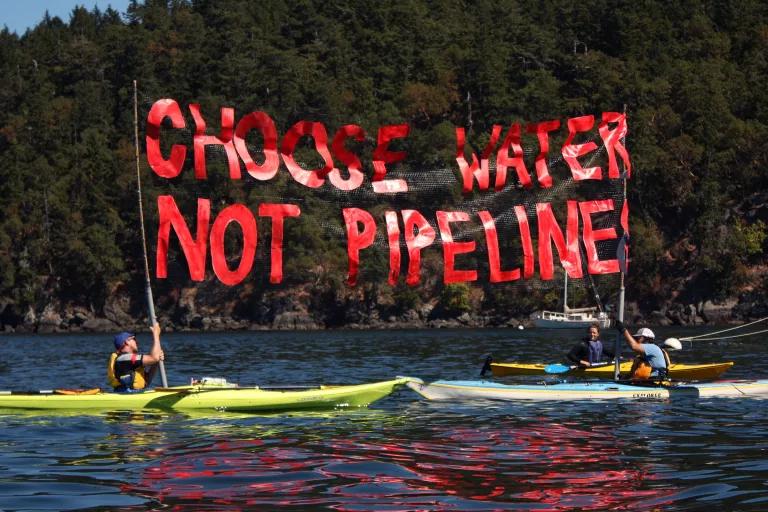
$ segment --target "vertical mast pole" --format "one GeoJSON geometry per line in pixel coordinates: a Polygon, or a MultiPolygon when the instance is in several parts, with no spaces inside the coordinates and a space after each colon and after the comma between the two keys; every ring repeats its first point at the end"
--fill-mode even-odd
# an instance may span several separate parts
{"type": "MultiPolygon", "coordinates": [[[[133,80],[134,119],[135,153],[136,168],[138,204],[140,220],[145,276],[145,290],[148,315],[150,327],[157,323],[150,278],[144,218],[143,207],[141,183],[138,128],[138,112],[137,89],[137,81],[133,80]]],[[[163,388],[168,386],[164,363],[161,359],[158,363],[163,388]]]]}
{"type": "Polygon", "coordinates": [[[563,311],[564,313],[568,313],[568,278],[567,269],[566,271],[564,267],[563,269],[564,273],[564,296],[563,311]]]}
{"type": "MultiPolygon", "coordinates": [[[[620,265],[620,286],[618,302],[618,320],[624,322],[625,296],[625,275],[626,261],[624,266],[620,265]]],[[[620,358],[623,333],[617,333],[615,341],[614,360],[614,380],[619,380],[620,376],[620,358]]],[[[622,173],[623,198],[622,209],[627,200],[627,171],[625,166],[622,173]]],[[[623,110],[624,115],[626,116],[627,108],[625,103],[623,110]]],[[[626,233],[622,233],[622,240],[626,241],[626,233]]],[[[619,247],[622,248],[621,240],[619,240],[619,247]]]]}

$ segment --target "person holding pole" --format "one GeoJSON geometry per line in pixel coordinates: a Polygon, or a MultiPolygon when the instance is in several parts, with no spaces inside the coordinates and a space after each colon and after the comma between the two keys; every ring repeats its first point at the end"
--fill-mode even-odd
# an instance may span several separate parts
{"type": "MultiPolygon", "coordinates": [[[[670,359],[667,351],[655,344],[655,335],[650,328],[641,328],[633,335],[628,331],[621,320],[616,320],[616,328],[636,354],[630,373],[630,380],[663,380],[668,378],[668,371],[670,364],[670,359]]],[[[681,350],[681,345],[679,340],[669,339],[664,342],[666,348],[673,350],[681,350]]]]}
{"type": "MultiPolygon", "coordinates": [[[[134,129],[135,153],[137,188],[137,194],[141,233],[145,279],[145,290],[150,328],[153,333],[154,341],[152,350],[149,355],[152,361],[152,376],[154,376],[154,369],[159,368],[162,386],[168,388],[168,383],[163,360],[164,360],[159,338],[160,328],[155,315],[153,296],[151,286],[143,209],[140,166],[138,124],[138,90],[137,81],[133,79],[134,129]]],[[[119,344],[116,336],[115,341],[116,350],[120,352],[119,344]]],[[[128,333],[121,333],[120,337],[125,339],[125,334],[132,335],[128,333]]]]}
{"type": "Polygon", "coordinates": [[[115,352],[111,354],[107,368],[108,381],[115,391],[131,391],[142,390],[149,386],[158,368],[164,359],[164,355],[160,341],[161,327],[156,321],[151,328],[153,343],[149,353],[145,354],[140,353],[137,341],[133,333],[121,332],[114,337],[115,352]]]}

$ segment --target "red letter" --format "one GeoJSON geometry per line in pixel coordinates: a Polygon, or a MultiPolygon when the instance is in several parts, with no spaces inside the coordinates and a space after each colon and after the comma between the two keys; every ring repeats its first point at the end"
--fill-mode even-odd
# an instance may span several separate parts
{"type": "Polygon", "coordinates": [[[223,284],[232,286],[242,282],[252,267],[257,245],[257,225],[252,213],[248,208],[241,204],[233,204],[223,209],[219,214],[213,224],[210,235],[212,266],[215,274],[223,284]],[[243,248],[238,268],[234,271],[229,270],[227,263],[224,244],[225,240],[225,233],[228,225],[233,222],[239,223],[243,237],[243,248]]]}
{"type": "Polygon", "coordinates": [[[495,147],[502,129],[501,125],[493,125],[491,137],[483,151],[479,164],[476,153],[472,152],[472,165],[468,164],[465,157],[465,133],[463,127],[456,127],[457,151],[456,158],[463,180],[463,193],[467,194],[472,191],[474,182],[473,177],[477,179],[479,190],[487,190],[489,186],[489,175],[488,158],[495,147]]]}
{"type": "Polygon", "coordinates": [[[409,286],[415,286],[419,283],[420,277],[420,250],[434,243],[435,235],[435,231],[425,218],[418,211],[412,210],[403,210],[402,214],[404,222],[405,232],[405,239],[409,257],[408,271],[406,281],[409,286]],[[414,235],[414,227],[419,231],[414,235]]]}
{"type": "Polygon", "coordinates": [[[190,104],[189,108],[196,125],[194,138],[194,160],[195,175],[197,179],[205,179],[207,176],[206,172],[205,149],[205,145],[223,145],[226,153],[229,167],[230,179],[240,179],[241,175],[238,156],[232,140],[233,136],[234,118],[234,109],[223,107],[221,109],[221,128],[219,136],[205,135],[206,124],[200,112],[200,106],[197,104],[190,104]]]}
{"type": "Polygon", "coordinates": [[[630,240],[628,222],[628,215],[629,211],[628,202],[625,200],[622,206],[621,217],[621,224],[624,231],[617,248],[617,257],[619,265],[619,269],[621,272],[626,274],[628,271],[630,244],[630,240]]]}
{"type": "Polygon", "coordinates": [[[490,271],[490,282],[495,283],[508,281],[512,281],[520,279],[520,268],[509,271],[504,271],[500,270],[500,257],[497,232],[494,220],[489,211],[479,211],[478,214],[481,219],[485,233],[486,241],[487,245],[490,271]]]}
{"type": "Polygon", "coordinates": [[[628,179],[631,174],[631,167],[629,155],[621,140],[626,137],[627,132],[626,117],[624,114],[613,112],[606,112],[602,114],[602,120],[598,128],[601,137],[607,152],[609,165],[609,178],[619,178],[619,174],[616,159],[615,152],[618,152],[622,158],[628,179]],[[616,129],[611,130],[608,123],[617,123],[616,129]]]}
{"type": "Polygon", "coordinates": [[[567,123],[569,134],[561,150],[563,157],[568,164],[575,181],[586,180],[598,180],[602,179],[602,169],[598,166],[584,169],[579,162],[577,158],[597,149],[597,145],[592,141],[582,144],[573,144],[572,142],[575,137],[576,133],[589,131],[592,127],[594,123],[594,116],[589,115],[570,119],[567,123]]]}
{"type": "Polygon", "coordinates": [[[373,153],[373,162],[374,172],[372,180],[372,184],[374,192],[379,193],[389,193],[408,192],[408,187],[406,181],[401,179],[387,180],[383,179],[387,171],[386,166],[387,163],[393,163],[404,160],[407,155],[405,151],[391,152],[387,150],[389,144],[392,139],[408,137],[409,131],[409,124],[401,124],[397,125],[383,126],[379,128],[377,146],[373,153]]]}
{"type": "Polygon", "coordinates": [[[537,203],[536,207],[538,223],[538,240],[540,275],[542,280],[550,280],[553,276],[553,257],[551,245],[551,241],[554,241],[563,267],[571,278],[579,278],[583,277],[578,241],[578,209],[576,201],[568,201],[567,240],[566,244],[549,203],[537,203]]]}
{"type": "Polygon", "coordinates": [[[248,174],[259,181],[267,181],[275,176],[279,168],[279,158],[277,150],[277,131],[273,120],[264,112],[256,111],[248,114],[239,121],[235,129],[234,144],[238,154],[245,164],[248,174]],[[264,163],[259,166],[252,160],[245,141],[247,133],[254,128],[258,129],[262,134],[263,140],[264,163]]]}
{"type": "Polygon", "coordinates": [[[271,244],[271,256],[270,283],[275,284],[280,283],[283,278],[283,273],[282,269],[283,257],[284,217],[298,217],[301,212],[299,206],[291,204],[273,204],[265,203],[259,205],[258,216],[267,217],[271,217],[272,221],[271,244]]]}
{"type": "Polygon", "coordinates": [[[625,200],[622,206],[621,219],[620,221],[624,231],[627,235],[629,234],[628,217],[629,212],[628,201],[625,200]]]}
{"type": "Polygon", "coordinates": [[[345,125],[340,128],[335,135],[332,144],[332,148],[333,154],[344,164],[348,166],[349,178],[345,180],[341,175],[340,170],[336,168],[332,169],[328,175],[329,180],[337,189],[346,191],[353,190],[357,188],[362,184],[364,176],[361,170],[362,165],[359,158],[353,153],[347,150],[344,146],[345,139],[349,138],[353,138],[359,142],[365,141],[365,131],[360,126],[354,125],[345,125]]]}
{"type": "Polygon", "coordinates": [[[400,232],[397,217],[397,213],[393,211],[386,211],[385,215],[389,246],[389,257],[390,269],[388,281],[390,285],[395,286],[399,277],[401,260],[400,243],[400,232]]]}
{"type": "Polygon", "coordinates": [[[185,160],[187,148],[183,145],[174,144],[171,149],[171,155],[169,160],[163,159],[159,140],[161,123],[165,117],[169,117],[174,128],[185,128],[185,122],[178,104],[174,99],[160,99],[153,104],[147,118],[147,134],[145,139],[148,163],[157,175],[164,178],[175,178],[180,174],[185,160]]]}
{"type": "Polygon", "coordinates": [[[618,238],[614,227],[593,230],[591,214],[596,213],[614,210],[614,204],[612,199],[599,200],[579,202],[579,207],[583,223],[583,239],[586,250],[587,262],[587,269],[590,274],[606,274],[615,273],[619,271],[618,261],[616,259],[604,260],[600,261],[595,242],[618,238]]]}
{"type": "Polygon", "coordinates": [[[547,161],[549,148],[549,138],[548,133],[559,129],[560,125],[560,120],[553,120],[535,124],[529,124],[527,127],[527,133],[536,133],[540,147],[540,151],[535,160],[535,166],[539,185],[543,188],[548,188],[552,186],[552,179],[549,173],[547,161]]]}
{"type": "Polygon", "coordinates": [[[195,281],[200,281],[204,280],[207,249],[208,228],[210,216],[210,200],[199,198],[197,210],[197,240],[192,239],[190,232],[184,219],[179,211],[174,199],[169,195],[160,195],[158,199],[159,224],[156,257],[156,278],[167,278],[167,264],[168,248],[171,226],[177,234],[183,252],[187,260],[191,279],[195,281]]]}
{"type": "Polygon", "coordinates": [[[281,149],[281,153],[286,166],[293,177],[297,182],[311,188],[317,188],[323,185],[325,176],[334,168],[333,161],[327,146],[327,134],[324,126],[321,122],[299,121],[290,128],[283,138],[281,149]],[[296,145],[303,136],[312,136],[315,142],[315,149],[322,156],[325,166],[321,169],[316,169],[309,171],[305,170],[294,161],[293,154],[296,145]]]}
{"type": "Polygon", "coordinates": [[[509,166],[513,166],[517,172],[518,178],[522,186],[526,188],[531,188],[532,184],[531,179],[526,167],[523,159],[524,153],[521,144],[521,128],[518,123],[514,123],[510,128],[502,144],[497,153],[496,164],[496,174],[495,191],[501,191],[506,183],[506,171],[509,166]],[[514,156],[510,159],[509,152],[510,146],[513,150],[514,156]]]}
{"type": "Polygon", "coordinates": [[[351,286],[356,285],[359,265],[359,254],[360,250],[368,247],[373,243],[376,232],[376,227],[374,219],[367,211],[356,208],[344,208],[343,212],[347,234],[348,244],[349,269],[347,282],[351,286]],[[362,233],[359,230],[359,224],[363,225],[362,233]]]}
{"type": "Polygon", "coordinates": [[[518,222],[519,230],[521,237],[521,243],[524,257],[523,276],[526,279],[533,276],[534,268],[534,256],[533,247],[528,220],[524,206],[520,205],[516,205],[514,209],[518,222]]]}
{"type": "Polygon", "coordinates": [[[450,226],[450,222],[464,222],[469,220],[469,215],[465,212],[453,212],[437,211],[436,215],[442,241],[444,257],[444,283],[451,283],[477,280],[477,271],[473,270],[455,270],[455,255],[474,252],[476,246],[476,241],[466,242],[454,242],[450,226]]]}

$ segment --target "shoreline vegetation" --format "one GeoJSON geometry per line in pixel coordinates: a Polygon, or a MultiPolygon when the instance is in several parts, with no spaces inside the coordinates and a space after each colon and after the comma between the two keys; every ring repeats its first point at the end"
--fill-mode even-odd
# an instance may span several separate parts
{"type": "MultiPolygon", "coordinates": [[[[141,236],[137,209],[132,82],[139,82],[140,138],[144,140],[148,110],[157,99],[176,98],[182,105],[199,104],[212,136],[220,131],[220,107],[268,113],[281,134],[299,120],[315,120],[334,130],[353,122],[370,135],[356,146],[369,189],[377,126],[407,124],[413,131],[401,141],[411,173],[426,181],[458,177],[456,127],[465,127],[468,146],[485,148],[493,127],[614,112],[626,112],[632,173],[627,183],[631,264],[626,278],[627,322],[680,325],[736,323],[768,316],[768,11],[766,2],[702,0],[677,4],[655,0],[616,6],[602,0],[538,2],[529,0],[432,3],[421,0],[369,3],[359,7],[345,0],[193,2],[181,0],[136,0],[124,12],[77,7],[68,20],[47,16],[23,35],[0,29],[0,70],[6,79],[0,102],[0,332],[75,332],[143,328],[146,324],[141,236]]],[[[226,151],[213,146],[203,151],[208,180],[194,179],[191,116],[185,109],[187,130],[162,128],[164,156],[175,142],[188,148],[181,175],[166,180],[151,171],[142,143],[141,172],[152,273],[158,235],[157,197],[171,192],[191,227],[198,198],[211,199],[216,214],[228,204],[301,203],[302,215],[285,223],[283,283],[269,283],[270,228],[261,217],[253,271],[236,287],[210,281],[193,282],[177,239],[169,242],[167,279],[152,281],[158,317],[165,329],[183,330],[490,327],[528,325],[534,311],[562,310],[560,280],[489,284],[487,252],[459,254],[458,269],[476,269],[482,279],[470,284],[443,284],[444,262],[438,244],[423,249],[419,286],[387,285],[387,252],[372,246],[361,260],[358,286],[345,284],[348,264],[340,206],[359,197],[297,184],[282,165],[272,180],[230,179],[226,151]]],[[[392,199],[399,209],[451,210],[456,202],[498,199],[498,218],[514,204],[515,186],[507,196],[426,187],[392,199]]],[[[571,197],[557,187],[573,177],[553,166],[554,187],[524,189],[526,204],[586,198],[592,183],[579,182],[571,197]]],[[[521,253],[513,222],[499,228],[503,269],[520,267],[521,253]]],[[[615,305],[619,279],[615,274],[594,276],[603,303],[615,305]]],[[[569,295],[572,307],[593,306],[591,286],[581,281],[569,295]]],[[[296,158],[311,168],[322,164],[308,138],[298,145],[296,158]]],[[[234,269],[242,255],[237,232],[226,238],[226,256],[234,269]]],[[[534,134],[523,133],[529,170],[539,150],[534,134]]],[[[248,151],[259,164],[265,159],[264,142],[254,133],[248,151]]],[[[380,218],[388,206],[373,192],[365,205],[380,218]]],[[[561,149],[569,131],[563,127],[551,134],[551,148],[561,149]]],[[[565,224],[563,208],[554,208],[561,226],[565,224]]]]}

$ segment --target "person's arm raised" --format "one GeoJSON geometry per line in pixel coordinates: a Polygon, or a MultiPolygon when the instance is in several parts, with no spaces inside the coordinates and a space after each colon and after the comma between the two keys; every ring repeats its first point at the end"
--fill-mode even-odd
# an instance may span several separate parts
{"type": "Polygon", "coordinates": [[[629,332],[621,321],[617,320],[615,323],[615,327],[619,332],[625,339],[632,350],[637,353],[644,355],[644,351],[641,344],[635,340],[633,336],[629,332]]]}
{"type": "Polygon", "coordinates": [[[624,332],[624,337],[632,350],[637,353],[643,355],[645,354],[642,344],[635,340],[633,336],[626,329],[624,332]]]}
{"type": "Polygon", "coordinates": [[[151,328],[151,330],[153,337],[153,343],[149,354],[145,354],[143,358],[143,363],[147,365],[153,365],[164,359],[164,354],[162,350],[160,339],[161,328],[158,323],[154,323],[151,328]]]}

